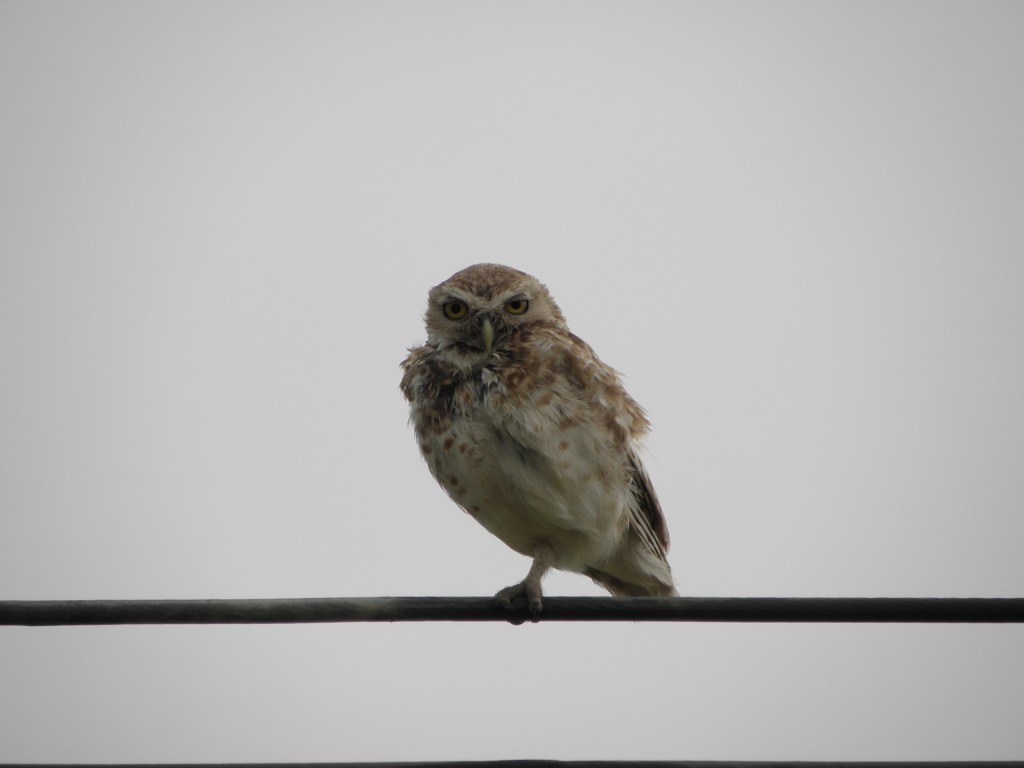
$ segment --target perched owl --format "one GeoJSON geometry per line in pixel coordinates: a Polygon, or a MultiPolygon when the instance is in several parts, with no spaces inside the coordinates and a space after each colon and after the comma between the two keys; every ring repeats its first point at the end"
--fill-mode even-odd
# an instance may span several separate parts
{"type": "Polygon", "coordinates": [[[514,550],[534,559],[526,579],[497,593],[497,602],[508,607],[516,597],[525,597],[534,619],[542,609],[541,578],[551,568],[582,573],[617,596],[676,596],[666,553],[670,538],[660,505],[639,457],[637,441],[650,427],[642,409],[625,391],[615,371],[600,360],[590,346],[570,332],[561,311],[544,285],[526,273],[498,264],[479,264],[466,268],[429,291],[426,319],[427,343],[412,349],[404,362],[401,389],[410,404],[412,422],[422,455],[434,477],[455,503],[514,550]]]}

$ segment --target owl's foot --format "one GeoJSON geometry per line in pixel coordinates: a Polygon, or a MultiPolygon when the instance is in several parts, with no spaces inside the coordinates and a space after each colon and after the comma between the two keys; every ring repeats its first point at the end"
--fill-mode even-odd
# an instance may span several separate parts
{"type": "Polygon", "coordinates": [[[532,622],[538,622],[542,609],[542,594],[539,579],[532,583],[529,577],[521,582],[500,590],[495,596],[496,603],[502,608],[511,609],[513,601],[519,598],[525,598],[532,622]]]}
{"type": "Polygon", "coordinates": [[[508,609],[512,608],[512,601],[521,597],[525,597],[532,622],[538,622],[542,609],[542,596],[541,581],[545,573],[550,569],[553,559],[553,553],[549,546],[541,544],[537,546],[534,552],[534,560],[529,572],[523,581],[499,591],[495,596],[495,600],[499,606],[508,609]]]}

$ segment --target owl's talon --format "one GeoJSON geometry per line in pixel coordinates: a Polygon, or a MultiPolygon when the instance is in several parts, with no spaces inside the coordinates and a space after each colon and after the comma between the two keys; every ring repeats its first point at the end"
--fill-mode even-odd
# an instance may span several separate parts
{"type": "Polygon", "coordinates": [[[529,598],[528,606],[531,619],[534,623],[538,622],[542,611],[542,601],[540,596],[529,598]]]}
{"type": "Polygon", "coordinates": [[[509,610],[526,607],[533,622],[538,622],[542,609],[542,594],[539,583],[535,583],[528,578],[524,581],[500,590],[495,596],[495,602],[504,609],[509,610]]]}
{"type": "Polygon", "coordinates": [[[494,596],[495,601],[501,608],[510,609],[513,607],[513,601],[526,595],[525,583],[521,582],[516,584],[502,589],[494,596]]]}

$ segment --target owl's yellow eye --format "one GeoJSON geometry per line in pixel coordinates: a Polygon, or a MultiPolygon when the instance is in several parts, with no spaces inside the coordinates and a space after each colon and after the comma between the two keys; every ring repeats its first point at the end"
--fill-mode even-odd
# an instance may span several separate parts
{"type": "Polygon", "coordinates": [[[466,303],[456,300],[443,304],[443,310],[446,317],[453,320],[461,319],[465,317],[468,311],[468,307],[466,303]]]}
{"type": "Polygon", "coordinates": [[[529,304],[528,300],[519,298],[520,299],[513,299],[506,303],[505,308],[508,313],[515,315],[523,314],[527,311],[529,304]]]}

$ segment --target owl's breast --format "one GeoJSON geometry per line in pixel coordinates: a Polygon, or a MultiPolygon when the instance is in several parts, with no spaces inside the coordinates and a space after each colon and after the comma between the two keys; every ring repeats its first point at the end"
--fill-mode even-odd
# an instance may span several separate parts
{"type": "Polygon", "coordinates": [[[608,447],[573,408],[570,395],[554,387],[539,390],[511,385],[500,370],[484,369],[477,375],[452,379],[446,386],[433,389],[434,397],[414,399],[411,405],[420,450],[432,474],[454,501],[513,549],[531,555],[538,542],[550,543],[564,559],[563,567],[572,567],[593,555],[593,549],[614,543],[616,537],[607,534],[617,531],[628,503],[617,460],[608,454],[608,447]]]}

